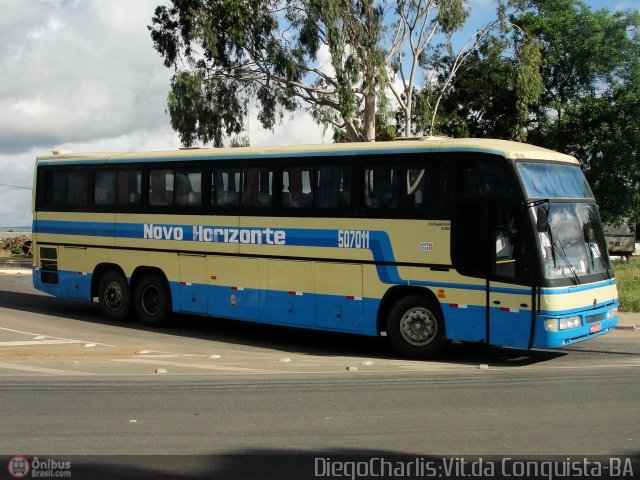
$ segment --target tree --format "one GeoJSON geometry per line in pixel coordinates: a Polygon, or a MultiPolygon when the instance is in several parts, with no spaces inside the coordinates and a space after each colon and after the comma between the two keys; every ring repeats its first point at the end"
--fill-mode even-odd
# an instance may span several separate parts
{"type": "Polygon", "coordinates": [[[173,128],[179,132],[183,143],[190,145],[197,139],[221,146],[223,137],[241,131],[249,99],[255,100],[259,107],[258,119],[265,128],[271,128],[284,111],[294,111],[302,101],[307,104],[318,121],[332,124],[338,117],[351,138],[371,139],[374,134],[372,118],[375,114],[375,99],[384,81],[383,55],[378,45],[381,34],[383,9],[369,1],[310,0],[306,1],[252,0],[172,0],[172,7],[158,6],[150,30],[155,47],[164,57],[165,66],[175,68],[168,104],[173,128]],[[322,47],[328,49],[331,67],[324,70],[316,63],[322,47]],[[357,113],[362,104],[365,125],[362,129],[357,122],[357,113]],[[280,28],[280,22],[284,22],[287,28],[280,28]]]}
{"type": "Polygon", "coordinates": [[[504,38],[492,36],[484,40],[479,48],[475,50],[467,61],[466,67],[458,76],[454,85],[444,95],[440,85],[428,85],[419,93],[418,105],[428,104],[418,121],[418,125],[431,126],[438,132],[455,137],[482,137],[524,140],[530,108],[537,103],[541,89],[541,78],[539,70],[540,56],[534,44],[521,49],[524,53],[523,58],[513,55],[505,56],[505,52],[509,50],[511,44],[504,38]],[[438,112],[432,112],[428,107],[429,102],[438,95],[443,96],[441,108],[438,112]],[[535,51],[529,53],[528,47],[535,51]]]}
{"type": "Polygon", "coordinates": [[[640,82],[636,82],[634,88],[620,87],[597,97],[590,96],[567,107],[562,118],[550,126],[547,132],[546,144],[577,156],[581,160],[583,168],[598,201],[602,217],[609,223],[619,223],[630,218],[634,224],[640,219],[640,120],[637,115],[640,110],[640,82]]]}
{"type": "MultiPolygon", "coordinates": [[[[387,85],[407,118],[412,119],[413,91],[418,80],[418,65],[429,63],[428,49],[436,51],[434,43],[439,34],[445,35],[448,52],[452,52],[451,35],[463,25],[468,15],[467,0],[402,0],[377,4],[372,0],[172,0],[171,5],[157,7],[149,29],[156,49],[164,58],[164,65],[175,70],[168,99],[172,127],[178,131],[184,144],[191,145],[197,140],[222,145],[224,137],[241,133],[249,99],[255,101],[259,110],[258,119],[264,128],[271,128],[286,113],[305,106],[318,123],[338,129],[337,138],[368,141],[376,138],[376,118],[386,123],[385,112],[389,111],[386,90],[387,85]],[[321,58],[328,58],[324,66],[321,58]]],[[[480,36],[473,36],[463,49],[458,62],[451,65],[457,70],[480,36]]],[[[410,122],[405,122],[404,135],[412,132],[410,122]]],[[[500,5],[514,0],[496,0],[500,5]]],[[[493,21],[488,31],[499,23],[493,21]]]]}
{"type": "Polygon", "coordinates": [[[543,92],[542,61],[541,46],[537,38],[513,22],[524,6],[523,2],[514,1],[503,5],[504,8],[513,7],[510,12],[504,11],[498,17],[500,28],[484,29],[477,39],[476,47],[468,51],[464,70],[459,68],[460,58],[449,53],[440,57],[436,65],[434,81],[427,83],[419,93],[417,103],[420,112],[416,121],[418,125],[438,133],[456,136],[488,137],[526,140],[531,110],[536,107],[543,92]],[[442,105],[442,110],[430,108],[433,103],[442,105]],[[457,72],[453,79],[450,72],[457,72]]]}
{"type": "Polygon", "coordinates": [[[447,134],[481,136],[523,140],[574,155],[579,159],[600,205],[603,218],[609,222],[640,218],[640,159],[639,155],[640,123],[638,112],[640,93],[640,13],[633,12],[592,11],[579,0],[534,0],[526,11],[511,18],[514,28],[510,35],[487,39],[473,55],[453,87],[445,96],[437,121],[439,131],[447,134]]]}
{"type": "Polygon", "coordinates": [[[640,220],[640,121],[638,117],[640,93],[640,12],[626,12],[592,11],[579,0],[539,0],[535,2],[537,14],[529,13],[521,18],[521,25],[538,38],[542,45],[545,64],[543,69],[544,91],[535,115],[536,122],[530,132],[532,142],[575,155],[581,160],[583,168],[597,198],[605,221],[615,223],[627,218],[640,220]]]}

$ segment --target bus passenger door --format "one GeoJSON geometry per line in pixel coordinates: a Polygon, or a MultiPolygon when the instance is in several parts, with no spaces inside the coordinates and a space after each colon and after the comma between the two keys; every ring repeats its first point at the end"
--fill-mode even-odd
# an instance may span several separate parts
{"type": "Polygon", "coordinates": [[[440,302],[445,318],[445,329],[447,338],[469,342],[486,343],[488,329],[487,296],[489,261],[488,204],[484,199],[457,201],[451,228],[451,246],[452,262],[455,269],[463,278],[457,281],[461,287],[457,293],[457,297],[452,299],[448,296],[440,302]],[[464,308],[459,307],[464,304],[464,308]]]}
{"type": "Polygon", "coordinates": [[[488,296],[488,343],[519,348],[528,348],[532,330],[533,314],[533,302],[531,282],[533,269],[530,252],[535,252],[529,225],[526,221],[526,210],[521,205],[510,202],[492,202],[490,209],[490,240],[489,245],[491,259],[488,296]]]}

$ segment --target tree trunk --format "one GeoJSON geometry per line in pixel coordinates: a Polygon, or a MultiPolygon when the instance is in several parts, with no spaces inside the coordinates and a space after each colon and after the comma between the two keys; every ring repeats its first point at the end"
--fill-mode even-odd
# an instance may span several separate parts
{"type": "Polygon", "coordinates": [[[364,125],[363,134],[364,136],[363,141],[375,141],[376,126],[375,119],[376,101],[375,97],[375,93],[370,91],[369,89],[366,89],[364,96],[365,105],[364,108],[364,125]]]}

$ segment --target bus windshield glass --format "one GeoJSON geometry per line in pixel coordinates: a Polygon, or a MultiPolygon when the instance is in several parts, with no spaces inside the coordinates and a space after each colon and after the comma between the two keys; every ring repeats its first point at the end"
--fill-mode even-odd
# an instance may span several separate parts
{"type": "Polygon", "coordinates": [[[593,275],[610,275],[610,266],[603,229],[592,192],[579,165],[536,162],[519,162],[517,167],[529,200],[544,199],[535,203],[534,214],[538,219],[542,209],[546,222],[542,222],[543,228],[538,224],[538,239],[541,251],[544,275],[547,280],[569,279],[581,284],[585,277],[593,275]]]}
{"type": "Polygon", "coordinates": [[[602,227],[595,204],[587,203],[548,203],[538,206],[536,212],[540,214],[540,209],[548,210],[547,215],[548,219],[546,231],[538,232],[545,277],[549,280],[567,278],[574,279],[576,283],[582,283],[582,278],[588,276],[596,274],[609,274],[610,268],[605,239],[603,234],[602,227]]]}
{"type": "Polygon", "coordinates": [[[529,199],[594,199],[593,195],[579,165],[568,164],[529,162],[518,162],[517,167],[523,182],[526,194],[529,199]]]}

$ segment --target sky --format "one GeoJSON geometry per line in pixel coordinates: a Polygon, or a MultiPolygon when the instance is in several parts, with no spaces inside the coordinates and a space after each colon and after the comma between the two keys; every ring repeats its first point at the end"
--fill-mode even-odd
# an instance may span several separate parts
{"type": "MultiPolygon", "coordinates": [[[[180,146],[179,138],[171,128],[166,110],[166,98],[172,71],[163,66],[162,58],[154,49],[148,30],[155,7],[166,0],[0,0],[0,158],[0,228],[31,225],[31,189],[35,158],[57,149],[77,151],[141,151],[175,149],[180,146]]],[[[255,118],[249,118],[248,135],[252,146],[331,142],[331,132],[326,133],[303,112],[297,112],[272,130],[263,130],[255,118]]],[[[595,9],[640,9],[640,0],[591,0],[586,2],[595,9]]],[[[492,12],[492,0],[469,0],[476,20],[492,12]]]]}

